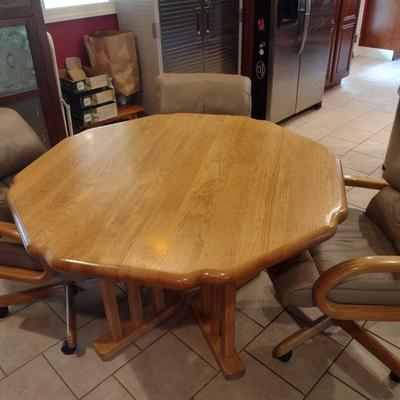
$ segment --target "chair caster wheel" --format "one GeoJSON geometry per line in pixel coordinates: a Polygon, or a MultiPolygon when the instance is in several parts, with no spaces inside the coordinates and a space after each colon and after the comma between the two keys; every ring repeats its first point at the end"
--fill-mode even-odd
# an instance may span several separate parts
{"type": "Polygon", "coordinates": [[[389,377],[391,380],[397,383],[399,383],[400,381],[400,376],[396,374],[392,371],[391,370],[389,377]]]}
{"type": "Polygon", "coordinates": [[[281,362],[286,363],[290,361],[293,353],[294,352],[290,351],[289,352],[280,357],[277,358],[281,361],[281,362]]]}
{"type": "Polygon", "coordinates": [[[1,307],[0,310],[0,318],[5,318],[9,313],[8,307],[1,307]]]}
{"type": "Polygon", "coordinates": [[[71,355],[76,351],[76,347],[75,345],[72,349],[69,345],[67,340],[64,340],[63,344],[61,348],[62,353],[66,355],[71,355]]]}

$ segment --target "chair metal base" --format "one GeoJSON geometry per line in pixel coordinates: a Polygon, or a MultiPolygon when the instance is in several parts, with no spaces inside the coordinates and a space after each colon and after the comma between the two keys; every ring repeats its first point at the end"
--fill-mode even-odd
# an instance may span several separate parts
{"type": "Polygon", "coordinates": [[[21,291],[7,294],[0,296],[0,318],[5,318],[8,314],[8,307],[12,305],[27,304],[43,299],[65,295],[66,302],[67,332],[66,339],[61,349],[64,354],[72,354],[75,350],[77,346],[76,331],[76,314],[74,304],[74,296],[79,290],[72,281],[65,281],[65,282],[57,283],[21,291]]]}
{"type": "Polygon", "coordinates": [[[313,322],[310,327],[304,327],[279,343],[273,350],[273,357],[279,359],[284,362],[288,362],[291,356],[287,356],[294,350],[310,339],[321,333],[332,325],[340,326],[344,330],[374,356],[391,370],[390,377],[394,382],[400,382],[400,360],[370,333],[364,328],[359,325],[354,321],[336,320],[325,316],[322,317],[313,322]]]}

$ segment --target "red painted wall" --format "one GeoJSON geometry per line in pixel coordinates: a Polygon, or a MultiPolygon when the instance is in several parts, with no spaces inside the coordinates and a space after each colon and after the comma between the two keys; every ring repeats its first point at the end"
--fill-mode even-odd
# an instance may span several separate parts
{"type": "Polygon", "coordinates": [[[46,24],[47,31],[52,35],[56,52],[58,67],[63,69],[65,66],[65,57],[72,56],[80,57],[84,65],[89,65],[89,61],[86,53],[86,49],[83,40],[83,35],[100,30],[113,30],[118,29],[118,23],[117,16],[114,14],[104,16],[94,17],[74,20],[58,22],[46,24]]]}

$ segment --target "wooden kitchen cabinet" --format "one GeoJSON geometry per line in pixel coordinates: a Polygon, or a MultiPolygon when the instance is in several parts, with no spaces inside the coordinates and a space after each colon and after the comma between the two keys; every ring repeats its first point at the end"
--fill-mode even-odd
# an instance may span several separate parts
{"type": "Polygon", "coordinates": [[[395,0],[370,0],[366,2],[361,34],[360,41],[360,45],[374,48],[392,50],[396,52],[400,52],[400,0],[395,0]]]}
{"type": "Polygon", "coordinates": [[[331,39],[329,59],[325,85],[325,89],[327,89],[340,84],[342,79],[348,75],[350,71],[350,67],[355,36],[356,32],[357,22],[360,6],[360,0],[334,0],[334,5],[331,34],[331,39]]]}
{"type": "Polygon", "coordinates": [[[12,108],[24,118],[35,131],[47,147],[54,145],[65,137],[65,129],[60,100],[58,92],[57,81],[42,13],[40,0],[0,0],[0,107],[12,108]]]}

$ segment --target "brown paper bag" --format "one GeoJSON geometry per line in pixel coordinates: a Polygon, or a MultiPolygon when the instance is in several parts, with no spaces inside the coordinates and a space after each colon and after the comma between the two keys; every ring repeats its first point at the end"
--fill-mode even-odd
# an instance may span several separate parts
{"type": "Polygon", "coordinates": [[[139,68],[135,42],[133,33],[129,31],[99,31],[89,35],[85,35],[84,40],[92,68],[110,74],[113,80],[113,84],[116,92],[124,96],[129,96],[140,90],[139,68]]]}

